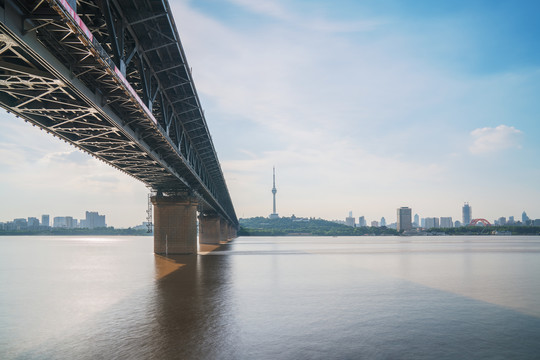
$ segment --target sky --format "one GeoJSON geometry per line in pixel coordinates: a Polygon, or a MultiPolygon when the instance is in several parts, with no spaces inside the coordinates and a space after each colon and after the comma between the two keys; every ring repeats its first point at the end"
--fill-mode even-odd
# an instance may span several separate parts
{"type": "MultiPolygon", "coordinates": [[[[502,216],[520,219],[523,210],[533,219],[540,217],[540,1],[457,0],[450,2],[433,1],[349,0],[170,0],[171,7],[238,217],[267,216],[272,212],[272,167],[276,166],[277,210],[279,215],[344,219],[351,210],[354,217],[365,216],[368,221],[386,218],[387,223],[396,222],[396,208],[407,206],[422,217],[450,216],[460,221],[463,202],[471,204],[473,218],[485,218],[491,221],[502,216]]],[[[0,110],[0,221],[45,214],[83,218],[86,209],[106,214],[108,225],[119,227],[135,226],[145,220],[148,189],[141,183],[11,115],[0,110]]]]}

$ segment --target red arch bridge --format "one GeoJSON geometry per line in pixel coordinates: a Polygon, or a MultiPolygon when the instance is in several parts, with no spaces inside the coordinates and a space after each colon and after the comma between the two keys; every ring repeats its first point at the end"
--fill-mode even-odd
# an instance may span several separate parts
{"type": "Polygon", "coordinates": [[[489,226],[493,225],[487,220],[482,218],[477,218],[472,220],[469,225],[472,226],[478,225],[479,222],[485,226],[489,226]]]}

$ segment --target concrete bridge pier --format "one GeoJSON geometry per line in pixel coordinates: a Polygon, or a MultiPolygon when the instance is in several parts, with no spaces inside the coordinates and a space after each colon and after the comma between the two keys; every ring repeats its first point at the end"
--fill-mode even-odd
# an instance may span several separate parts
{"type": "Polygon", "coordinates": [[[169,255],[176,254],[197,254],[197,200],[189,196],[166,196],[158,195],[152,197],[151,200],[154,207],[154,252],[157,254],[169,255]]]}
{"type": "Polygon", "coordinates": [[[234,227],[230,224],[228,224],[227,227],[227,240],[232,240],[234,238],[233,233],[233,229],[234,227]]]}
{"type": "Polygon", "coordinates": [[[221,238],[224,242],[225,241],[229,240],[228,235],[228,223],[226,220],[222,220],[220,224],[220,228],[221,238]]]}
{"type": "Polygon", "coordinates": [[[199,242],[202,244],[219,244],[223,240],[221,230],[221,223],[225,221],[216,214],[201,214],[199,217],[199,242]]]}

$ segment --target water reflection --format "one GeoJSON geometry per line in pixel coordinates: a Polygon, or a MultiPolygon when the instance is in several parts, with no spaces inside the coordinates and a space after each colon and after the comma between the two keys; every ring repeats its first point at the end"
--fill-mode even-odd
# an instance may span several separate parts
{"type": "Polygon", "coordinates": [[[161,257],[156,257],[156,273],[161,273],[163,269],[163,261],[173,262],[179,266],[177,270],[170,272],[165,276],[160,276],[155,285],[154,312],[156,325],[153,329],[152,334],[156,358],[176,358],[195,359],[203,357],[208,359],[225,358],[235,358],[235,346],[238,336],[238,330],[234,320],[234,303],[231,292],[233,280],[230,271],[230,258],[225,256],[188,256],[170,255],[165,259],[161,257]]]}
{"type": "Polygon", "coordinates": [[[65,241],[60,247],[54,239],[30,239],[24,244],[18,238],[0,251],[0,317],[0,359],[238,359],[361,358],[448,359],[469,358],[537,358],[539,351],[540,318],[515,311],[521,298],[526,311],[537,311],[540,297],[537,285],[540,278],[540,238],[527,246],[527,239],[512,238],[506,241],[440,239],[381,239],[359,238],[241,238],[232,243],[215,247],[202,247],[200,256],[157,256],[153,254],[151,241],[133,238],[126,241],[65,241]],[[20,248],[41,249],[20,257],[20,248]]]}

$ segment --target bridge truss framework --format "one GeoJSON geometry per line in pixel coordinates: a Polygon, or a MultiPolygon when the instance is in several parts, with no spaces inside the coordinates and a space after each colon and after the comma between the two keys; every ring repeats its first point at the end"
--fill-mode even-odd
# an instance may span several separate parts
{"type": "Polygon", "coordinates": [[[15,114],[143,182],[153,189],[166,194],[189,196],[197,199],[199,209],[203,215],[218,216],[236,229],[238,223],[232,203],[169,6],[168,1],[118,0],[78,0],[76,10],[64,0],[0,0],[0,105],[15,114]]]}

